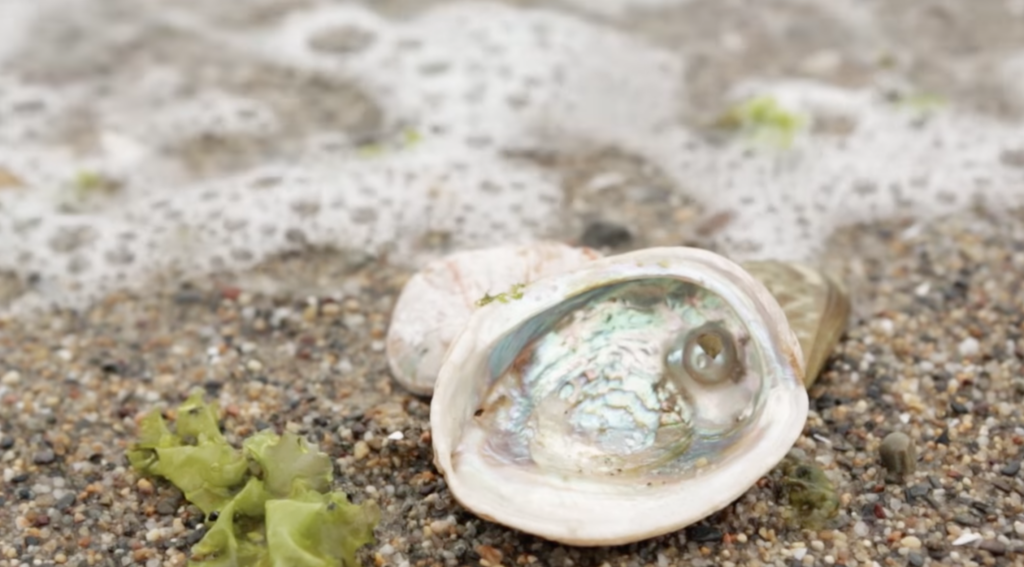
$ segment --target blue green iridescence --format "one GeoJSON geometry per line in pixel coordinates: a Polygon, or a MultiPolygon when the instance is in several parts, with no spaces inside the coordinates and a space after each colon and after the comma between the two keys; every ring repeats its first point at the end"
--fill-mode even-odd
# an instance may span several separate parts
{"type": "Polygon", "coordinates": [[[701,457],[711,457],[750,422],[760,402],[761,359],[757,349],[744,347],[749,334],[733,310],[719,297],[691,283],[668,277],[618,283],[583,292],[522,323],[496,344],[488,360],[492,386],[484,402],[491,454],[512,462],[529,462],[566,472],[617,474],[633,470],[677,470],[698,464],[701,457]],[[710,322],[738,346],[728,354],[740,352],[735,380],[711,384],[692,379],[678,364],[678,351],[710,322]]]}

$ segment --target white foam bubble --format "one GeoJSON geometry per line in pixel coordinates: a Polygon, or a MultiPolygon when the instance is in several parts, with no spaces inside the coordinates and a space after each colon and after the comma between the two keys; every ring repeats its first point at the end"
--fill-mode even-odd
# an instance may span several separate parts
{"type": "Polygon", "coordinates": [[[9,54],[18,49],[24,40],[26,32],[30,27],[30,23],[36,15],[42,1],[38,2],[30,2],[22,0],[3,0],[0,4],[0,61],[4,60],[9,54]]]}

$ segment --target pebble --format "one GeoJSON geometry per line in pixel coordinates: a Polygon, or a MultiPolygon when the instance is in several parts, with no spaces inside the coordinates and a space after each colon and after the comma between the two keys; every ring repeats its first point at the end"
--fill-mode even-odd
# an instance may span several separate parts
{"type": "Polygon", "coordinates": [[[916,466],[916,451],[912,439],[903,432],[892,432],[884,438],[879,448],[880,459],[887,472],[887,480],[894,482],[901,482],[909,475],[914,473],[916,466]]]}
{"type": "Polygon", "coordinates": [[[34,464],[41,465],[46,465],[51,464],[56,461],[56,456],[53,450],[49,449],[45,449],[34,454],[32,459],[34,464]]]}
{"type": "Polygon", "coordinates": [[[968,337],[959,343],[957,349],[960,355],[966,357],[971,357],[977,355],[980,348],[979,342],[974,337],[968,337]]]}
{"type": "Polygon", "coordinates": [[[901,546],[913,550],[919,549],[922,547],[922,543],[920,539],[914,536],[906,536],[900,540],[901,546]]]}
{"type": "Polygon", "coordinates": [[[633,237],[632,233],[624,226],[611,222],[598,220],[591,223],[586,227],[580,238],[580,245],[593,248],[617,248],[628,244],[632,241],[633,237]]]}
{"type": "Polygon", "coordinates": [[[985,550],[994,555],[1001,556],[1006,554],[1007,550],[1007,546],[1003,543],[997,540],[990,539],[982,541],[979,545],[979,549],[985,550]]]}
{"type": "Polygon", "coordinates": [[[368,456],[370,452],[370,448],[368,443],[364,441],[359,441],[355,443],[353,450],[353,455],[356,460],[361,460],[368,456]]]}
{"type": "Polygon", "coordinates": [[[965,545],[979,541],[982,539],[982,535],[968,531],[964,531],[963,533],[952,542],[952,545],[957,546],[965,545]]]}
{"type": "Polygon", "coordinates": [[[1020,472],[1021,468],[1021,461],[1019,458],[1008,463],[1000,469],[1000,474],[1007,476],[1016,476],[1020,472]]]}

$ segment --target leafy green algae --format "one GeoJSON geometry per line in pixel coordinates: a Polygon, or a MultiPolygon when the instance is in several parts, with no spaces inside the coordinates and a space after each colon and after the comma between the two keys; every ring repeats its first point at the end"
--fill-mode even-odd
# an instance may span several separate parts
{"type": "Polygon", "coordinates": [[[803,116],[786,109],[771,96],[759,96],[744,101],[731,108],[717,120],[718,127],[742,132],[756,143],[769,147],[787,149],[792,146],[798,133],[807,126],[807,119],[803,116]]]}
{"type": "Polygon", "coordinates": [[[839,512],[839,498],[836,490],[824,472],[810,461],[789,456],[781,462],[782,488],[791,508],[788,519],[805,529],[820,529],[839,512]]]}
{"type": "Polygon", "coordinates": [[[216,405],[204,403],[202,391],[196,391],[179,407],[175,433],[171,431],[159,412],[150,413],[140,422],[138,443],[127,453],[131,465],[141,473],[166,479],[181,489],[186,498],[210,517],[213,512],[219,513],[202,540],[193,547],[190,565],[209,567],[299,567],[355,566],[355,552],[362,546],[373,541],[373,529],[379,520],[379,510],[372,500],[358,506],[349,502],[344,493],[329,491],[333,477],[331,457],[309,446],[305,440],[290,432],[280,436],[266,430],[246,439],[241,450],[231,447],[219,430],[216,405]]]}

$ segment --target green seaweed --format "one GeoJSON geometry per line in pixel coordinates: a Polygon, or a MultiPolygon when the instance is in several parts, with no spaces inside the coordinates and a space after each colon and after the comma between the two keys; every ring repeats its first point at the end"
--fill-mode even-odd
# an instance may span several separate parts
{"type": "Polygon", "coordinates": [[[516,283],[507,292],[503,292],[493,296],[488,293],[482,298],[476,302],[477,307],[481,307],[496,301],[502,303],[507,303],[511,300],[517,300],[523,298],[523,290],[527,285],[523,283],[516,283]]]}
{"type": "Polygon", "coordinates": [[[717,124],[720,128],[739,131],[757,143],[785,149],[791,147],[797,135],[807,124],[806,118],[781,106],[772,96],[759,96],[743,101],[730,109],[718,119],[717,124]]]}
{"type": "Polygon", "coordinates": [[[373,530],[379,519],[379,509],[371,500],[361,505],[351,504],[343,492],[330,492],[333,466],[330,458],[293,433],[281,435],[263,431],[245,440],[241,450],[230,445],[219,430],[217,405],[204,403],[202,391],[196,391],[177,409],[176,430],[172,432],[159,412],[150,413],[140,421],[137,444],[127,453],[130,464],[141,473],[166,479],[183,491],[186,498],[211,518],[214,511],[218,513],[204,537],[192,549],[191,565],[207,567],[299,567],[354,566],[357,548],[374,541],[373,530]]]}
{"type": "Polygon", "coordinates": [[[788,456],[780,466],[782,474],[781,487],[791,509],[789,518],[801,527],[808,529],[821,529],[827,521],[836,516],[839,508],[839,500],[837,492],[823,470],[811,462],[788,456]]]}

